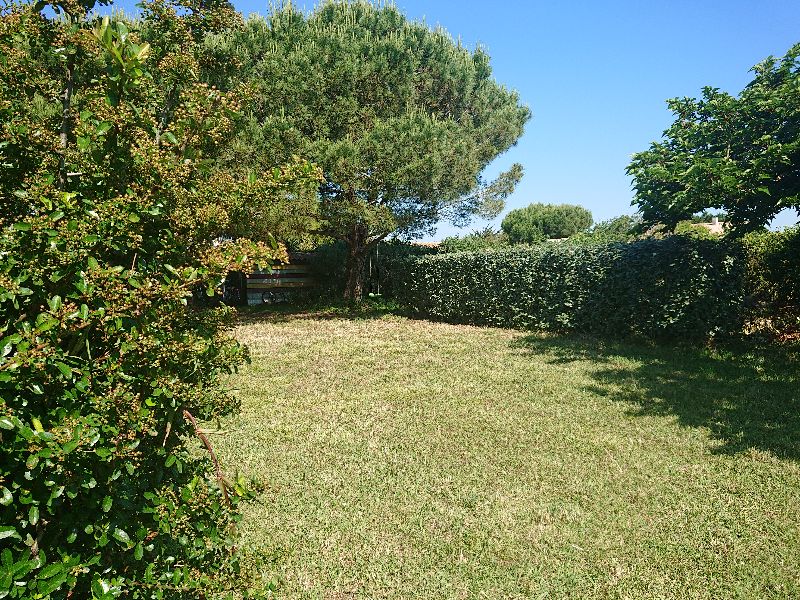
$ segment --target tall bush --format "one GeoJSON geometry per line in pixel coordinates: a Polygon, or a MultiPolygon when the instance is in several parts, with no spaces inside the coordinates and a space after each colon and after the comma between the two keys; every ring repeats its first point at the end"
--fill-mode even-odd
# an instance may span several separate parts
{"type": "Polygon", "coordinates": [[[670,337],[696,340],[740,330],[744,289],[741,252],[736,245],[674,236],[663,240],[648,239],[629,243],[578,245],[547,244],[529,248],[429,256],[410,261],[398,297],[419,314],[448,321],[558,331],[578,331],[620,336],[639,336],[652,339],[670,337]]]}
{"type": "MultiPolygon", "coordinates": [[[[234,526],[243,483],[224,478],[196,421],[235,411],[236,401],[217,381],[242,363],[248,355],[228,334],[230,315],[225,308],[200,312],[186,302],[197,287],[212,291],[228,271],[286,258],[278,245],[230,238],[240,190],[231,182],[207,175],[216,143],[229,132],[240,98],[198,83],[191,69],[173,71],[178,76],[167,103],[149,68],[165,69],[190,50],[191,35],[181,49],[162,52],[159,64],[151,64],[152,49],[122,22],[87,16],[95,2],[52,3],[62,18],[49,20],[41,11],[44,3],[7,7],[0,22],[0,161],[3,171],[0,194],[0,598],[202,598],[226,592],[225,575],[236,571],[234,526]]],[[[173,7],[160,1],[144,12],[174,34],[225,22],[228,5],[173,7]]]]}

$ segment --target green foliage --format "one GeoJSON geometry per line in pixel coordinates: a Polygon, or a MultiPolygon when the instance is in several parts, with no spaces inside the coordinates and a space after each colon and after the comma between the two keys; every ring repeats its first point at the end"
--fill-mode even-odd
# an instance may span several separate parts
{"type": "MultiPolygon", "coordinates": [[[[264,232],[259,240],[234,239],[242,228],[242,198],[271,186],[291,189],[291,182],[314,178],[313,173],[267,173],[262,181],[235,182],[208,174],[218,142],[230,133],[241,98],[200,83],[190,68],[183,71],[167,101],[153,71],[152,56],[166,57],[172,49],[145,42],[123,22],[74,13],[61,20],[48,20],[36,6],[20,5],[3,12],[0,25],[0,283],[0,598],[210,598],[226,592],[226,577],[237,570],[235,525],[239,518],[236,504],[247,494],[243,481],[224,478],[212,454],[196,452],[197,437],[208,442],[195,422],[234,412],[238,402],[217,383],[247,359],[246,350],[229,335],[231,315],[225,308],[201,312],[186,304],[195,288],[212,292],[230,269],[244,270],[285,258],[285,252],[264,232]]],[[[146,6],[144,26],[175,31],[210,26],[220,15],[213,5],[168,11],[159,3],[146,6]]]]}
{"type": "MultiPolygon", "coordinates": [[[[189,220],[219,221],[225,228],[223,235],[229,238],[263,239],[269,235],[295,249],[308,249],[315,241],[314,231],[319,227],[318,187],[323,178],[320,169],[294,156],[286,155],[284,160],[276,161],[272,156],[259,158],[270,163],[251,164],[227,153],[227,140],[241,136],[248,126],[240,114],[257,102],[252,89],[238,78],[221,78],[233,65],[233,57],[216,55],[207,43],[208,38],[243,29],[243,19],[228,2],[199,2],[195,0],[159,0],[144,4],[142,18],[134,23],[137,34],[151,45],[152,64],[159,67],[150,71],[153,81],[152,92],[157,108],[154,121],[156,142],[170,144],[179,136],[172,125],[181,114],[182,95],[187,87],[187,76],[209,92],[203,103],[194,107],[198,114],[187,122],[195,130],[201,130],[196,119],[206,118],[216,111],[235,111],[236,117],[228,125],[223,137],[210,128],[199,150],[214,157],[203,165],[210,173],[208,180],[215,188],[208,196],[186,205],[183,217],[189,220]]],[[[190,145],[184,151],[193,151],[190,145]]]]}
{"type": "Polygon", "coordinates": [[[439,252],[449,253],[463,251],[475,251],[496,248],[500,248],[508,246],[507,235],[503,232],[494,231],[490,226],[482,230],[470,233],[462,237],[455,236],[443,239],[439,247],[439,252]]]}
{"type": "Polygon", "coordinates": [[[737,97],[710,87],[704,88],[702,99],[676,98],[667,103],[677,119],[664,133],[662,141],[653,143],[649,149],[635,155],[627,171],[634,177],[635,199],[646,225],[664,224],[671,228],[679,222],[707,209],[722,209],[727,212],[733,230],[752,231],[764,226],[782,209],[800,209],[800,179],[796,172],[800,159],[800,45],[796,45],[780,60],[771,57],[754,67],[755,77],[737,97]]]}
{"type": "Polygon", "coordinates": [[[251,85],[257,97],[242,133],[231,141],[228,159],[258,170],[270,169],[276,160],[286,162],[293,154],[305,157],[321,167],[327,180],[322,188],[321,232],[348,244],[348,297],[358,300],[363,285],[359,278],[369,247],[395,232],[407,238],[429,230],[442,217],[462,224],[474,216],[496,216],[523,173],[518,164],[492,182],[483,182],[480,174],[495,157],[513,145],[520,136],[531,112],[519,103],[518,95],[497,84],[492,78],[488,55],[481,49],[469,52],[442,30],[407,20],[395,6],[356,2],[323,2],[307,16],[289,4],[273,11],[269,19],[250,18],[243,29],[208,39],[207,46],[221,61],[236,65],[232,72],[217,75],[221,85],[239,77],[251,85]]]}
{"type": "Polygon", "coordinates": [[[743,239],[748,256],[749,281],[751,288],[751,292],[768,301],[784,304],[800,305],[800,226],[776,232],[758,232],[750,234],[743,239]]]}
{"type": "Polygon", "coordinates": [[[747,259],[747,270],[748,292],[753,314],[750,326],[757,331],[766,329],[767,333],[780,339],[796,339],[800,328],[800,226],[776,232],[761,231],[749,234],[743,238],[747,259]]]}
{"type": "Polygon", "coordinates": [[[638,216],[622,215],[621,216],[597,223],[584,232],[578,233],[570,238],[570,243],[597,243],[628,242],[632,241],[636,238],[640,228],[641,220],[638,216]]]}
{"type": "Polygon", "coordinates": [[[582,206],[565,204],[557,205],[535,203],[526,207],[510,211],[503,220],[501,227],[511,244],[533,244],[546,239],[555,239],[566,238],[587,230],[592,224],[592,214],[582,206]]]}
{"type": "Polygon", "coordinates": [[[398,298],[420,314],[448,321],[559,331],[575,331],[617,336],[638,336],[650,339],[671,337],[692,340],[699,340],[741,330],[744,283],[741,253],[735,245],[673,236],[663,240],[647,239],[626,244],[618,243],[599,245],[549,244],[528,248],[423,257],[410,262],[398,298]]]}

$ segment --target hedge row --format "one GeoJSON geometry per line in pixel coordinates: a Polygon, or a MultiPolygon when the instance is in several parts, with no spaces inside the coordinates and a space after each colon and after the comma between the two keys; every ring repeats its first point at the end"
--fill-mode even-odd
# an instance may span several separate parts
{"type": "Polygon", "coordinates": [[[748,235],[743,240],[747,256],[747,265],[749,292],[763,301],[783,307],[796,307],[800,302],[800,226],[773,232],[760,232],[748,235]]]}
{"type": "Polygon", "coordinates": [[[453,322],[558,331],[575,331],[617,336],[639,336],[651,339],[673,337],[696,340],[741,331],[744,315],[744,300],[746,291],[744,250],[740,244],[673,236],[665,239],[647,239],[633,242],[581,246],[553,243],[528,248],[435,255],[408,259],[396,287],[395,296],[421,316],[453,322]]]}

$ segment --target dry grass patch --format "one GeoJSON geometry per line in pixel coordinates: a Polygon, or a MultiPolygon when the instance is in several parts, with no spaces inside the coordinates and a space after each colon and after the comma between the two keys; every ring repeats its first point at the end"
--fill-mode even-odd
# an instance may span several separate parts
{"type": "Polygon", "coordinates": [[[279,596],[287,598],[759,598],[800,597],[800,459],[797,382],[794,372],[773,364],[714,358],[698,352],[661,350],[569,338],[549,338],[504,330],[440,324],[389,317],[366,319],[276,319],[244,324],[237,333],[252,348],[253,364],[231,380],[243,401],[243,413],[214,438],[226,467],[263,480],[268,488],[261,501],[247,508],[244,525],[247,547],[271,556],[264,571],[279,583],[279,596]]]}

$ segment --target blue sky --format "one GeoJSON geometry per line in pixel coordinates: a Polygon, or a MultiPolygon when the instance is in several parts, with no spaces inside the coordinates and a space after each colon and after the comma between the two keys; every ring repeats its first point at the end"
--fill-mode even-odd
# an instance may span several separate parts
{"type": "MultiPolygon", "coordinates": [[[[408,17],[443,27],[469,47],[481,44],[489,51],[496,80],[520,92],[522,100],[532,108],[533,116],[517,146],[502,156],[486,171],[489,177],[517,161],[525,167],[525,177],[507,204],[506,211],[535,202],[580,204],[591,210],[596,222],[633,211],[631,183],[624,171],[632,153],[645,149],[672,121],[664,100],[678,96],[697,96],[706,84],[737,94],[750,79],[749,68],[769,55],[779,56],[800,39],[800,1],[782,0],[556,1],[445,1],[394,0],[408,17]]],[[[242,13],[267,12],[267,1],[232,0],[242,13]]],[[[442,225],[434,239],[459,232],[451,227],[442,225]]],[[[793,212],[777,219],[780,225],[794,224],[796,216],[793,212]]],[[[314,2],[295,2],[297,6],[312,9],[314,2]]],[[[487,225],[483,221],[459,233],[487,225]]]]}
{"type": "MultiPolygon", "coordinates": [[[[485,2],[398,0],[397,5],[413,18],[425,18],[429,24],[440,24],[470,47],[479,42],[489,50],[496,80],[518,91],[534,115],[518,145],[496,161],[496,170],[516,161],[525,165],[525,177],[507,204],[507,210],[533,202],[578,203],[590,209],[597,221],[633,211],[631,183],[624,171],[632,153],[646,148],[673,121],[664,100],[677,96],[697,96],[704,84],[736,93],[751,79],[749,68],[770,54],[781,55],[793,44],[800,41],[800,3],[793,1],[750,0],[678,1],[485,2]]],[[[795,213],[780,218],[782,225],[796,222],[795,213]]],[[[454,229],[440,226],[439,236],[452,233],[454,229]]]]}

